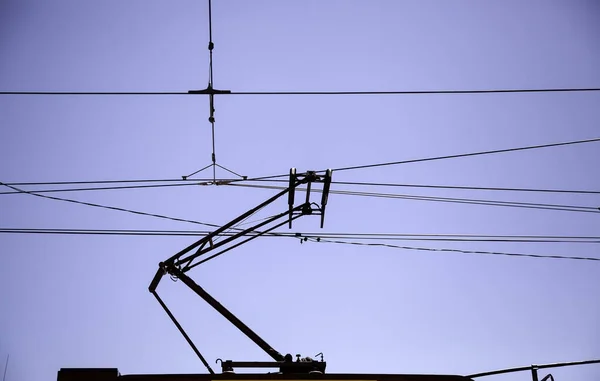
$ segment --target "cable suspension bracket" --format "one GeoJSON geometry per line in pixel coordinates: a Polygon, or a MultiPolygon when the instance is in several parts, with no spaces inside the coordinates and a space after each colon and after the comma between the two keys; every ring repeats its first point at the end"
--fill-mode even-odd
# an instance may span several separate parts
{"type": "Polygon", "coordinates": [[[247,176],[241,175],[225,167],[218,164],[216,160],[215,137],[215,117],[214,96],[218,94],[231,94],[231,90],[219,90],[214,88],[213,71],[213,57],[214,43],[212,40],[212,1],[208,0],[208,6],[209,41],[208,45],[209,55],[209,75],[207,88],[200,90],[189,90],[187,94],[203,94],[209,96],[209,116],[208,120],[211,125],[212,149],[211,160],[211,164],[208,165],[188,175],[182,176],[182,180],[186,180],[194,175],[212,167],[213,177],[213,181],[211,185],[218,185],[222,182],[216,180],[216,168],[218,167],[246,181],[247,176]]]}

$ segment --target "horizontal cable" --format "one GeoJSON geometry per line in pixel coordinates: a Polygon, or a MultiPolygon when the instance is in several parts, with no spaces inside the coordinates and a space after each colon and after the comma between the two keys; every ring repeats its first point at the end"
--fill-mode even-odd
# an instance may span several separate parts
{"type": "MultiPolygon", "coordinates": [[[[233,91],[222,92],[216,91],[211,95],[430,95],[471,94],[487,94],[518,93],[553,93],[576,92],[595,92],[600,91],[600,88],[540,88],[536,89],[482,89],[452,90],[421,90],[407,91],[403,90],[381,91],[233,91]]],[[[50,91],[1,91],[0,95],[61,95],[94,96],[104,96],[108,95],[113,96],[127,95],[140,96],[149,95],[154,96],[159,95],[210,95],[210,91],[202,92],[191,92],[187,91],[183,92],[94,92],[50,91]]]]}
{"type": "Polygon", "coordinates": [[[600,138],[592,138],[594,139],[589,139],[565,142],[554,143],[548,144],[529,146],[511,148],[495,150],[483,151],[459,154],[433,157],[424,158],[390,162],[371,164],[334,168],[334,171],[341,171],[361,169],[396,165],[421,162],[434,161],[457,158],[505,153],[520,151],[554,147],[571,145],[595,142],[599,142],[600,138]]]}
{"type": "MultiPolygon", "coordinates": [[[[600,236],[548,236],[498,235],[468,235],[446,234],[411,234],[389,233],[345,233],[341,232],[319,233],[306,232],[302,233],[294,232],[275,232],[263,234],[267,237],[275,237],[294,238],[302,240],[307,239],[341,239],[391,241],[434,241],[457,242],[481,242],[534,243],[600,243],[600,236]]],[[[159,237],[178,236],[201,236],[211,233],[211,231],[191,230],[150,230],[128,229],[68,229],[0,228],[0,233],[15,234],[40,234],[63,235],[104,235],[127,236],[155,236],[159,237]]],[[[232,231],[219,234],[224,237],[235,235],[237,232],[232,231]]],[[[251,232],[247,235],[256,235],[260,232],[251,232]]]]}
{"type": "MultiPolygon", "coordinates": [[[[499,206],[521,208],[550,210],[576,212],[600,213],[600,208],[588,206],[580,206],[552,204],[530,203],[510,201],[488,200],[477,199],[440,197],[384,193],[362,192],[342,190],[330,190],[329,194],[336,194],[368,197],[428,201],[469,204],[492,206],[499,206]]],[[[262,185],[242,184],[237,184],[233,183],[229,186],[265,189],[284,189],[283,187],[262,185]]],[[[296,188],[300,191],[306,191],[306,188],[296,188]]],[[[314,192],[323,192],[319,189],[315,189],[314,192]]]]}
{"type": "Polygon", "coordinates": [[[593,243],[595,244],[600,243],[600,237],[577,237],[555,236],[495,236],[461,235],[427,234],[387,234],[381,233],[377,234],[373,233],[301,233],[300,235],[296,234],[295,237],[303,239],[328,238],[361,240],[398,241],[433,241],[456,242],[495,242],[500,243],[504,242],[509,243],[593,243]]]}
{"type": "Polygon", "coordinates": [[[184,179],[180,178],[176,179],[130,179],[108,180],[90,180],[68,181],[31,182],[5,182],[4,185],[11,186],[38,186],[43,185],[47,186],[58,185],[84,185],[107,184],[132,183],[152,183],[175,182],[193,182],[210,183],[215,182],[222,183],[248,181],[260,181],[290,176],[288,174],[284,174],[280,175],[273,175],[249,178],[245,179],[235,178],[211,179],[194,179],[190,178],[184,179]]]}
{"type": "MultiPolygon", "coordinates": [[[[72,192],[89,191],[101,191],[112,190],[135,189],[162,188],[169,187],[189,186],[200,185],[204,185],[200,183],[190,183],[170,184],[164,184],[142,185],[115,186],[109,187],[96,187],[74,188],[53,189],[31,190],[31,192],[40,193],[72,192]]],[[[24,192],[18,191],[8,191],[6,192],[0,192],[0,195],[15,194],[19,194],[24,192]]]]}
{"type": "Polygon", "coordinates": [[[592,257],[572,256],[550,255],[519,253],[512,253],[492,251],[464,250],[459,249],[439,248],[416,247],[408,246],[404,246],[382,243],[368,243],[352,241],[346,241],[323,239],[309,239],[309,241],[313,242],[338,244],[376,247],[383,247],[407,250],[414,250],[434,252],[447,252],[467,254],[482,255],[510,256],[513,257],[527,257],[541,259],[554,259],[575,260],[596,261],[600,261],[600,258],[592,257]]]}
{"type": "MultiPolygon", "coordinates": [[[[178,179],[142,179],[120,180],[94,180],[72,181],[61,181],[39,182],[5,182],[4,185],[13,186],[37,186],[44,185],[42,186],[63,185],[85,185],[108,184],[134,183],[175,182],[206,182],[213,181],[213,179],[188,179],[184,180],[180,178],[178,179]]],[[[238,179],[223,179],[220,181],[236,180],[238,179]]]]}
{"type": "Polygon", "coordinates": [[[512,201],[486,200],[480,199],[458,198],[439,197],[397,194],[378,193],[368,192],[361,192],[338,190],[340,191],[329,191],[332,193],[369,197],[406,199],[411,200],[457,203],[492,206],[500,206],[520,208],[538,209],[562,211],[579,212],[600,213],[600,208],[587,206],[562,205],[558,204],[529,203],[512,201]]]}
{"type": "MultiPolygon", "coordinates": [[[[405,199],[410,199],[424,201],[432,201],[473,204],[495,206],[501,206],[540,209],[566,211],[589,212],[596,213],[600,212],[599,208],[587,206],[559,205],[555,204],[525,203],[521,202],[509,201],[490,200],[459,198],[436,197],[400,194],[361,192],[342,190],[332,190],[331,193],[369,197],[405,199]]],[[[0,194],[40,193],[76,191],[99,190],[128,189],[141,188],[151,188],[194,185],[208,185],[200,183],[184,183],[182,184],[167,184],[153,185],[131,186],[105,187],[87,188],[54,189],[50,190],[39,190],[31,191],[17,190],[10,192],[0,192],[0,194]]],[[[269,189],[284,189],[284,187],[252,185],[228,184],[239,186],[269,189]]],[[[339,184],[349,184],[358,185],[361,183],[337,182],[339,184]]],[[[391,186],[396,184],[387,184],[391,186]]],[[[386,185],[384,184],[375,184],[378,185],[386,185]]]]}
{"type": "MultiPolygon", "coordinates": [[[[90,187],[68,188],[41,189],[29,190],[30,192],[39,193],[73,192],[78,191],[120,190],[123,189],[141,189],[145,188],[149,189],[156,188],[187,186],[200,185],[198,186],[217,185],[224,185],[235,182],[256,181],[275,181],[288,182],[283,180],[269,180],[276,178],[283,177],[289,175],[274,175],[248,179],[167,179],[160,179],[152,180],[148,179],[142,180],[108,180],[86,181],[66,181],[44,182],[16,182],[2,183],[7,186],[42,186],[83,185],[106,184],[156,183],[167,182],[167,184],[135,185],[125,185],[105,187],[90,187]]],[[[24,193],[21,191],[8,191],[6,192],[0,192],[0,195],[24,193]]]]}
{"type": "Polygon", "coordinates": [[[211,224],[193,220],[177,218],[159,214],[143,212],[130,209],[123,208],[93,203],[86,202],[65,198],[44,195],[29,191],[23,190],[13,186],[5,184],[0,181],[0,184],[19,192],[30,195],[47,199],[71,203],[105,209],[112,210],[134,214],[147,216],[181,222],[185,222],[197,224],[212,227],[219,227],[219,225],[211,224]]]}
{"type": "MultiPolygon", "coordinates": [[[[135,180],[113,180],[79,181],[43,182],[25,182],[5,183],[6,185],[21,186],[34,186],[87,185],[121,183],[130,183],[167,182],[167,184],[135,185],[129,185],[106,187],[62,188],[34,190],[28,190],[38,193],[64,192],[110,190],[170,187],[192,185],[221,185],[233,182],[276,182],[287,183],[287,180],[268,179],[273,177],[269,176],[268,178],[236,179],[217,179],[215,183],[212,179],[177,179],[135,180]]],[[[475,186],[462,186],[415,184],[387,183],[365,182],[337,181],[332,181],[332,184],[363,186],[394,187],[463,190],[492,191],[543,193],[593,194],[600,194],[600,191],[586,190],[552,189],[534,188],[481,187],[475,186]]],[[[5,194],[17,194],[22,192],[12,191],[0,192],[0,195],[5,194]]]]}
{"type": "Polygon", "coordinates": [[[40,234],[63,235],[104,235],[127,236],[196,236],[209,234],[211,231],[188,231],[166,230],[141,230],[119,229],[43,229],[21,228],[0,228],[0,233],[29,234],[40,234]]]}
{"type": "Polygon", "coordinates": [[[233,91],[227,94],[234,95],[439,95],[462,94],[472,94],[527,93],[545,93],[568,92],[593,92],[600,91],[600,88],[547,88],[545,89],[487,89],[478,90],[474,89],[466,90],[426,90],[404,91],[233,91]]]}
{"type": "Polygon", "coordinates": [[[186,91],[187,92],[79,92],[63,91],[65,92],[57,91],[1,91],[0,95],[37,95],[58,96],[62,95],[81,96],[128,96],[163,95],[197,95],[195,94],[190,94],[186,91]]]}
{"type": "Polygon", "coordinates": [[[533,188],[518,188],[496,187],[459,186],[441,185],[411,184],[382,183],[366,182],[354,182],[332,181],[332,184],[348,185],[367,186],[396,187],[421,188],[436,189],[474,190],[481,191],[496,191],[519,192],[559,193],[580,194],[600,194],[600,191],[584,190],[553,189],[533,188]]]}

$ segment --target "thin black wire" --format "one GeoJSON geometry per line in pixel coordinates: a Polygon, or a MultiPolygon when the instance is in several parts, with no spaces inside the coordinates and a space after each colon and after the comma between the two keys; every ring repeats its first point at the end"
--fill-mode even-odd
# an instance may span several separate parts
{"type": "MultiPolygon", "coordinates": [[[[538,236],[487,236],[465,235],[450,235],[438,234],[422,235],[374,233],[303,233],[271,232],[263,235],[272,238],[321,239],[341,239],[391,241],[409,241],[474,242],[515,243],[587,243],[600,244],[600,237],[538,236]]],[[[189,230],[147,230],[125,229],[46,229],[24,228],[0,228],[0,233],[11,234],[39,234],[62,235],[101,235],[124,236],[153,236],[158,237],[181,236],[201,236],[211,233],[211,231],[189,230]]],[[[223,232],[219,236],[227,237],[238,233],[230,232],[223,232]]],[[[253,232],[249,235],[259,234],[257,232],[253,232]]]]}
{"type": "Polygon", "coordinates": [[[285,173],[287,174],[272,175],[256,177],[251,178],[241,179],[224,180],[223,183],[232,182],[256,181],[260,181],[274,179],[285,177],[285,178],[289,177],[289,173],[285,173]]]}
{"type": "MultiPolygon", "coordinates": [[[[543,88],[541,89],[496,89],[478,90],[474,89],[462,90],[427,90],[405,91],[300,91],[233,91],[226,93],[219,93],[214,95],[437,95],[466,94],[491,94],[514,93],[554,93],[577,92],[595,92],[600,91],[600,88],[543,88]]],[[[46,91],[1,91],[0,95],[80,95],[101,96],[108,95],[112,96],[127,95],[200,95],[204,94],[181,92],[68,92],[46,91]]]]}
{"type": "Polygon", "coordinates": [[[570,145],[588,143],[600,141],[600,138],[592,138],[594,139],[579,140],[575,141],[555,143],[531,146],[520,147],[496,150],[484,151],[451,155],[433,157],[407,160],[391,162],[343,167],[334,169],[334,171],[342,171],[360,169],[370,168],[403,164],[450,159],[455,158],[477,156],[512,152],[537,149],[570,145]]]}
{"type": "Polygon", "coordinates": [[[214,113],[214,98],[211,97],[211,115],[212,115],[210,120],[211,127],[212,149],[212,155],[211,155],[213,171],[213,177],[214,178],[216,183],[216,165],[217,167],[216,158],[215,130],[214,113]]]}
{"type": "MultiPolygon", "coordinates": [[[[180,178],[176,179],[147,179],[103,180],[72,181],[62,181],[40,182],[6,182],[5,185],[20,186],[28,186],[51,185],[72,185],[95,184],[129,183],[165,182],[193,182],[197,183],[199,182],[206,183],[214,181],[214,179],[183,179],[180,178]]],[[[288,177],[290,174],[282,174],[280,175],[273,175],[250,178],[246,179],[234,178],[230,179],[226,178],[222,179],[217,179],[217,182],[225,183],[230,182],[253,181],[260,181],[277,178],[288,177]]]]}
{"type": "Polygon", "coordinates": [[[563,236],[541,235],[488,235],[466,234],[419,234],[397,233],[349,233],[335,232],[327,233],[323,232],[315,233],[306,232],[304,233],[293,233],[295,237],[300,238],[306,237],[311,238],[346,238],[362,240],[367,239],[389,240],[402,239],[420,240],[443,239],[473,241],[488,241],[492,242],[497,240],[509,242],[541,242],[563,240],[570,242],[593,241],[594,243],[600,240],[600,236],[563,236]]]}
{"type": "Polygon", "coordinates": [[[527,257],[541,259],[556,259],[575,260],[596,261],[600,261],[600,258],[592,257],[571,256],[553,255],[530,254],[522,253],[513,253],[490,251],[468,250],[441,248],[431,248],[421,247],[403,246],[381,243],[369,243],[350,241],[346,241],[323,239],[308,239],[308,241],[314,242],[339,244],[363,246],[374,246],[410,250],[428,251],[449,252],[466,254],[489,255],[507,256],[516,257],[527,257]]]}
{"type": "Polygon", "coordinates": [[[28,194],[34,196],[53,200],[60,201],[89,206],[106,209],[119,211],[134,214],[148,216],[175,221],[192,223],[212,227],[219,227],[219,225],[207,223],[202,222],[194,220],[184,219],[157,214],[138,211],[133,210],[129,209],[98,204],[86,202],[70,199],[39,194],[37,194],[34,192],[23,190],[19,188],[0,182],[0,184],[12,189],[21,193],[28,194]]]}
{"type": "MultiPolygon", "coordinates": [[[[49,189],[37,190],[31,191],[37,193],[48,193],[65,192],[88,191],[102,191],[111,190],[134,189],[161,188],[168,187],[193,186],[204,185],[200,183],[183,183],[181,184],[166,184],[144,185],[119,186],[107,187],[99,187],[77,188],[55,189],[49,189]]],[[[12,191],[10,192],[0,192],[0,195],[15,194],[19,194],[23,192],[17,191],[12,191]]]]}
{"type": "Polygon", "coordinates": [[[8,182],[4,183],[5,185],[20,186],[28,186],[51,185],[72,185],[95,184],[101,184],[124,183],[135,183],[158,182],[193,182],[212,181],[212,179],[193,179],[183,180],[181,178],[177,179],[144,179],[122,180],[99,180],[77,181],[63,181],[41,182],[8,182]]]}
{"type": "MultiPolygon", "coordinates": [[[[600,363],[600,359],[596,359],[592,360],[588,360],[571,362],[554,363],[546,364],[533,364],[528,366],[520,367],[508,368],[497,370],[482,372],[465,376],[468,378],[472,378],[485,377],[494,375],[510,373],[528,371],[532,371],[532,369],[544,369],[561,367],[572,366],[577,366],[589,364],[595,364],[600,363]]],[[[547,375],[542,381],[547,379],[547,375]]]]}
{"type": "Polygon", "coordinates": [[[332,184],[346,185],[369,186],[396,187],[404,187],[442,189],[471,190],[496,191],[525,192],[556,193],[583,194],[600,194],[600,191],[582,190],[551,189],[531,188],[517,188],[495,187],[458,186],[440,185],[410,184],[384,183],[364,182],[354,182],[332,181],[332,184]]]}
{"type": "Polygon", "coordinates": [[[83,96],[89,95],[92,96],[132,96],[130,95],[139,96],[143,96],[148,95],[152,96],[157,95],[197,95],[195,94],[190,94],[187,92],[60,92],[50,91],[46,92],[42,91],[1,91],[0,95],[60,95],[83,96]]]}
{"type": "MultiPolygon", "coordinates": [[[[214,44],[212,38],[212,1],[208,0],[208,16],[209,38],[208,51],[209,49],[209,72],[208,89],[214,89],[213,66],[213,54],[214,44]]],[[[211,157],[212,161],[213,179],[216,179],[216,164],[215,131],[215,121],[214,114],[215,110],[214,103],[214,94],[210,92],[209,96],[209,100],[210,114],[209,121],[211,125],[212,151],[211,157]]]]}
{"type": "Polygon", "coordinates": [[[105,235],[128,236],[196,236],[209,234],[211,231],[187,231],[165,230],[144,230],[122,229],[37,229],[15,228],[0,228],[0,233],[31,234],[41,234],[74,235],[105,235]]]}
{"type": "MultiPolygon", "coordinates": [[[[330,190],[329,194],[336,194],[356,196],[383,198],[443,202],[491,206],[499,206],[521,208],[550,210],[575,212],[600,213],[600,208],[585,206],[577,206],[552,204],[530,203],[508,201],[488,200],[461,198],[454,198],[396,194],[348,191],[344,190],[330,190]]],[[[284,189],[283,187],[262,185],[242,184],[231,183],[230,186],[265,189],[284,189]]],[[[305,191],[304,187],[297,190],[305,191]]],[[[316,188],[315,192],[322,192],[316,188]]]]}
{"type": "MultiPolygon", "coordinates": [[[[216,182],[211,179],[159,179],[153,180],[149,179],[139,180],[115,180],[81,181],[43,182],[36,182],[4,183],[9,185],[20,186],[64,185],[126,183],[163,182],[178,182],[182,184],[158,184],[142,186],[89,187],[83,188],[71,188],[35,190],[36,193],[69,192],[74,191],[103,190],[133,189],[140,188],[157,188],[174,186],[195,185],[211,185],[215,183],[218,185],[226,184],[232,182],[288,182],[285,180],[269,179],[273,177],[282,177],[287,175],[280,175],[278,176],[266,176],[266,178],[236,179],[217,179],[216,182]]],[[[417,188],[440,189],[470,190],[524,192],[583,194],[600,194],[600,191],[556,189],[526,188],[488,187],[464,186],[413,184],[362,182],[332,181],[332,184],[345,185],[368,186],[395,187],[417,188]]],[[[17,194],[21,192],[0,192],[0,194],[17,194]]]]}
{"type": "MultiPolygon", "coordinates": [[[[239,226],[241,226],[252,223],[253,222],[247,222],[248,219],[257,213],[261,210],[266,206],[261,207],[263,208],[258,209],[248,216],[240,221],[236,224],[227,229],[221,233],[216,237],[213,239],[213,243],[215,243],[222,239],[224,237],[232,234],[234,234],[230,232],[236,231],[244,230],[239,228],[239,226]]],[[[249,235],[258,234],[263,234],[257,231],[253,231],[249,233],[249,235]]],[[[271,216],[269,216],[258,220],[260,221],[265,220],[271,218],[271,216]]]]}
{"type": "MultiPolygon", "coordinates": [[[[514,202],[510,201],[486,200],[476,199],[456,198],[436,197],[413,195],[391,194],[383,193],[360,192],[340,190],[334,190],[330,193],[338,194],[385,198],[412,199],[423,201],[435,201],[474,204],[482,205],[501,206],[541,209],[567,211],[589,212],[598,213],[598,208],[592,207],[565,205],[514,202]]],[[[37,194],[41,193],[108,190],[150,188],[198,185],[208,185],[208,184],[186,182],[182,184],[170,184],[148,185],[128,186],[61,189],[41,190],[29,191],[37,194]]],[[[353,182],[336,182],[340,184],[367,185],[375,185],[404,186],[399,184],[351,183],[353,182]]],[[[230,184],[239,186],[269,189],[283,189],[282,187],[268,186],[230,184]]],[[[8,192],[0,192],[0,195],[23,193],[23,190],[8,192]]],[[[584,191],[564,191],[558,190],[559,192],[592,193],[600,193],[600,192],[584,191]]],[[[539,190],[527,189],[526,191],[545,191],[539,190]]],[[[419,186],[422,187],[433,187],[437,188],[439,186],[419,186]]],[[[510,190],[505,188],[501,190],[510,190]]],[[[447,188],[442,186],[441,188],[447,188]]]]}
{"type": "Polygon", "coordinates": [[[208,18],[209,40],[209,83],[212,88],[213,82],[213,60],[212,53],[214,42],[213,44],[212,35],[212,1],[208,0],[208,18]]]}
{"type": "Polygon", "coordinates": [[[476,94],[509,93],[537,93],[560,92],[591,92],[600,91],[600,88],[547,88],[543,89],[512,89],[464,90],[428,90],[406,91],[232,91],[231,95],[407,95],[460,94],[476,94]]]}
{"type": "Polygon", "coordinates": [[[340,190],[338,191],[329,191],[332,193],[370,197],[398,199],[412,199],[422,201],[429,201],[472,204],[491,206],[501,206],[521,208],[538,209],[562,211],[600,213],[600,208],[595,207],[568,205],[552,204],[530,203],[511,201],[487,200],[478,199],[458,198],[410,195],[362,192],[346,191],[340,190]]]}
{"type": "MultiPolygon", "coordinates": [[[[31,192],[40,193],[74,192],[79,191],[100,191],[111,190],[134,189],[146,189],[172,187],[189,186],[225,185],[233,182],[252,181],[269,181],[267,180],[255,180],[233,179],[219,180],[218,178],[216,181],[210,180],[201,181],[189,179],[184,180],[168,180],[171,181],[178,181],[183,183],[173,184],[134,185],[103,187],[66,188],[47,189],[35,190],[30,190],[31,192]]],[[[7,185],[26,185],[30,186],[45,183],[4,183],[7,185]]],[[[0,192],[0,195],[16,194],[23,193],[16,191],[9,191],[5,192],[0,192]]],[[[107,183],[105,182],[86,182],[90,184],[97,183],[107,183]]],[[[124,181],[124,183],[132,183],[129,181],[124,181]]],[[[57,183],[46,183],[49,184],[59,184],[57,183]]],[[[68,184],[68,182],[64,182],[63,184],[68,184]]]]}

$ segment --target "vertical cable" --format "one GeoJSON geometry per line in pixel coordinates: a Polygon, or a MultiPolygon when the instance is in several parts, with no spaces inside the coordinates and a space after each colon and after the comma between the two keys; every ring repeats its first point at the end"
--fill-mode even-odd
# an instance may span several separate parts
{"type": "MultiPolygon", "coordinates": [[[[212,91],[214,87],[213,84],[213,54],[214,44],[212,40],[212,1],[208,0],[208,15],[209,37],[209,42],[208,46],[209,54],[209,77],[208,90],[212,91]]],[[[211,159],[212,157],[213,177],[213,182],[217,181],[216,180],[216,161],[215,138],[215,125],[214,110],[215,112],[214,103],[214,94],[210,92],[209,97],[209,108],[210,106],[209,115],[209,121],[211,124],[212,148],[212,152],[211,159]]]]}
{"type": "MultiPolygon", "coordinates": [[[[212,1],[208,0],[208,15],[209,37],[208,49],[209,51],[209,62],[208,85],[206,89],[200,90],[192,90],[188,91],[188,94],[205,94],[209,96],[209,117],[208,119],[211,124],[212,153],[211,158],[211,164],[187,176],[182,176],[184,180],[189,177],[207,168],[212,166],[213,172],[213,183],[216,184],[216,167],[219,166],[216,161],[215,125],[215,119],[214,115],[215,111],[214,102],[214,94],[231,94],[230,90],[214,90],[213,63],[213,57],[214,43],[212,37],[212,1]]],[[[232,171],[228,170],[230,173],[236,173],[232,171]]],[[[240,175],[241,178],[245,177],[240,175]]]]}
{"type": "Polygon", "coordinates": [[[214,48],[214,44],[212,40],[212,1],[208,0],[208,13],[209,35],[209,43],[208,47],[209,51],[209,84],[211,88],[213,84],[213,67],[212,62],[213,64],[212,53],[214,48]]]}

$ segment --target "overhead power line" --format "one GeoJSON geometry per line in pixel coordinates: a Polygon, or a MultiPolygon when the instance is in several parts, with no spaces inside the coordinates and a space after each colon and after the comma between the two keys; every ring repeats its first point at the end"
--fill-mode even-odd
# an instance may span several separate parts
{"type": "Polygon", "coordinates": [[[38,197],[59,201],[95,207],[104,209],[113,210],[134,214],[147,216],[164,219],[181,222],[192,223],[212,227],[219,227],[219,225],[201,222],[193,220],[177,218],[159,214],[143,212],[130,209],[123,208],[93,203],[86,202],[65,198],[44,195],[29,191],[23,190],[19,188],[0,182],[0,184],[12,189],[21,193],[27,194],[38,197]]]}
{"type": "Polygon", "coordinates": [[[499,242],[522,243],[600,243],[600,237],[566,236],[530,235],[485,235],[463,234],[419,234],[397,233],[339,233],[335,232],[327,233],[296,233],[295,237],[302,238],[324,238],[331,239],[335,238],[339,239],[368,240],[391,241],[401,240],[420,241],[445,241],[468,242],[499,242]]]}
{"type": "MultiPolygon", "coordinates": [[[[214,95],[320,95],[446,95],[469,94],[496,94],[519,93],[557,93],[580,92],[595,92],[600,91],[600,88],[595,88],[544,88],[496,89],[475,89],[453,90],[402,90],[380,91],[359,90],[355,91],[233,91],[214,93],[214,95]]],[[[181,91],[145,92],[95,92],[91,91],[87,92],[61,91],[1,91],[0,95],[54,95],[95,96],[152,96],[185,95],[208,95],[208,93],[181,91]]]]}
{"type": "MultiPolygon", "coordinates": [[[[37,186],[42,185],[46,186],[53,185],[81,185],[110,184],[133,183],[146,183],[153,182],[151,183],[162,182],[205,182],[214,181],[211,179],[192,179],[184,180],[180,178],[178,179],[141,179],[119,180],[92,180],[70,181],[60,181],[38,182],[5,182],[4,185],[21,186],[37,186]]],[[[228,180],[234,180],[233,178],[228,180]]],[[[227,179],[222,180],[226,181],[227,179]]]]}
{"type": "Polygon", "coordinates": [[[600,208],[587,206],[564,205],[556,204],[531,203],[510,201],[458,198],[439,197],[399,194],[376,193],[370,192],[363,192],[345,191],[342,190],[338,191],[330,191],[330,193],[334,193],[359,196],[383,198],[401,199],[455,203],[473,204],[478,205],[512,207],[519,208],[540,209],[562,211],[600,213],[600,208]]]}
{"type": "MultiPolygon", "coordinates": [[[[128,185],[108,187],[58,188],[37,190],[29,190],[30,192],[39,193],[66,192],[77,191],[100,190],[134,189],[143,188],[155,188],[198,185],[202,186],[211,185],[225,185],[234,182],[259,181],[267,181],[284,182],[284,180],[274,180],[278,178],[289,176],[287,173],[286,175],[277,175],[265,176],[247,179],[238,178],[234,179],[163,179],[101,180],[77,181],[28,182],[12,182],[0,183],[7,186],[52,186],[75,185],[117,184],[155,183],[169,183],[167,184],[135,185],[128,185]]],[[[24,193],[21,191],[14,191],[10,192],[0,192],[0,194],[13,194],[24,193]]]]}
{"type": "MultiPolygon", "coordinates": [[[[28,190],[37,193],[67,192],[80,191],[117,190],[121,189],[154,188],[170,187],[190,185],[219,185],[228,184],[232,182],[267,182],[286,183],[289,181],[271,178],[267,178],[237,179],[218,179],[215,184],[212,179],[162,179],[122,180],[67,181],[41,182],[10,182],[4,184],[16,186],[52,186],[75,185],[118,184],[157,183],[165,182],[168,184],[134,185],[129,185],[109,187],[62,188],[28,190]]],[[[478,186],[456,186],[452,185],[420,184],[386,183],[370,182],[332,181],[332,184],[360,186],[387,187],[422,188],[433,189],[471,190],[484,191],[494,191],[542,193],[594,194],[600,194],[600,191],[588,190],[555,189],[533,188],[484,187],[478,186]]],[[[13,191],[8,192],[0,192],[0,194],[17,194],[22,192],[13,191]]]]}
{"type": "Polygon", "coordinates": [[[1,91],[0,95],[32,95],[55,96],[67,95],[68,96],[144,96],[151,95],[149,96],[164,95],[191,95],[187,92],[84,92],[62,91],[1,91]]]}
{"type": "MultiPolygon", "coordinates": [[[[320,233],[306,232],[301,233],[295,232],[276,232],[261,234],[265,237],[307,239],[349,239],[361,241],[431,241],[454,242],[483,242],[506,243],[567,243],[600,244],[600,236],[536,236],[514,235],[471,235],[449,234],[412,234],[390,233],[346,233],[340,232],[320,233]]],[[[0,233],[11,234],[39,234],[62,235],[98,235],[121,236],[154,236],[159,237],[178,236],[202,236],[212,232],[205,230],[157,230],[123,229],[61,229],[39,228],[5,228],[0,228],[0,233]]],[[[219,236],[229,236],[237,234],[237,232],[222,232],[219,236]]],[[[257,235],[261,232],[250,232],[249,235],[257,235]]]]}
{"type": "Polygon", "coordinates": [[[600,88],[545,88],[541,89],[489,89],[445,90],[437,90],[393,91],[232,91],[230,95],[445,95],[468,94],[485,94],[518,93],[542,93],[565,92],[591,92],[600,91],[600,88]]]}
{"type": "MultiPolygon", "coordinates": [[[[5,182],[4,185],[21,186],[57,185],[84,185],[105,184],[128,183],[151,183],[174,182],[208,183],[216,181],[214,179],[210,178],[197,179],[199,178],[191,179],[186,179],[178,178],[176,179],[128,179],[106,180],[89,180],[67,181],[30,182],[5,182]]],[[[282,174],[280,175],[273,175],[256,177],[244,179],[236,178],[228,178],[216,179],[217,183],[237,182],[244,181],[261,181],[289,176],[289,174],[282,174]]]]}
{"type": "Polygon", "coordinates": [[[346,241],[323,239],[308,239],[308,241],[314,242],[363,246],[374,246],[408,250],[413,250],[433,252],[447,252],[467,254],[482,255],[508,256],[515,257],[527,257],[541,259],[554,259],[573,260],[596,261],[600,261],[600,258],[592,257],[573,256],[551,255],[520,253],[514,253],[491,251],[467,250],[444,248],[434,248],[422,247],[404,246],[382,243],[368,243],[352,241],[346,241]]]}
{"type": "MultiPolygon", "coordinates": [[[[404,164],[451,159],[463,157],[478,156],[521,151],[588,143],[596,142],[600,141],[600,138],[588,139],[520,147],[508,148],[496,150],[474,152],[451,155],[396,161],[383,163],[369,164],[346,167],[335,168],[334,171],[344,171],[404,164]]],[[[122,183],[147,182],[161,182],[184,181],[189,179],[181,180],[177,179],[147,180],[116,180],[94,181],[75,181],[41,182],[21,182],[5,183],[8,185],[50,185],[83,184],[122,183]]],[[[500,188],[466,187],[451,186],[429,185],[387,185],[390,186],[403,186],[463,189],[497,190],[555,192],[572,193],[599,193],[595,191],[546,190],[531,190],[512,188],[500,188]]],[[[242,179],[225,179],[217,181],[213,179],[213,183],[218,184],[248,181],[256,181],[276,179],[289,176],[286,174],[266,176],[242,179]]],[[[376,183],[347,183],[355,185],[384,185],[376,183]]],[[[212,181],[204,179],[192,181],[212,181]]]]}
{"type": "Polygon", "coordinates": [[[0,228],[0,233],[17,234],[39,234],[62,235],[99,235],[122,236],[197,236],[209,234],[211,231],[188,231],[166,230],[146,230],[124,229],[47,229],[25,228],[0,228]]]}
{"type": "Polygon", "coordinates": [[[332,181],[332,184],[348,185],[367,186],[396,187],[421,188],[438,189],[470,190],[485,191],[496,191],[519,192],[559,193],[580,194],[600,194],[600,191],[584,190],[553,189],[533,188],[518,188],[496,187],[461,186],[441,185],[413,184],[384,183],[366,182],[354,182],[332,181]]]}
{"type": "Polygon", "coordinates": [[[343,171],[361,169],[389,166],[403,164],[441,160],[457,158],[487,155],[513,152],[546,148],[572,145],[595,142],[599,142],[600,138],[592,138],[594,139],[589,139],[565,142],[553,143],[540,145],[528,146],[504,149],[484,151],[475,152],[433,157],[424,158],[390,162],[371,164],[352,166],[338,168],[332,169],[335,171],[343,171]]]}
{"type": "MultiPolygon", "coordinates": [[[[343,190],[330,190],[329,193],[334,194],[380,198],[399,199],[426,201],[480,205],[491,206],[498,206],[520,208],[576,212],[600,213],[600,208],[588,206],[562,205],[558,204],[527,203],[523,202],[494,200],[490,200],[463,198],[454,198],[399,194],[380,193],[368,192],[362,192],[343,190]]],[[[230,186],[265,189],[284,189],[283,187],[262,185],[244,184],[231,183],[230,186]]],[[[298,188],[299,191],[305,191],[305,188],[298,188]]],[[[314,192],[321,192],[318,189],[314,192]]]]}
{"type": "MultiPolygon", "coordinates": [[[[171,187],[190,186],[203,185],[201,184],[188,182],[190,183],[168,184],[138,185],[119,186],[105,187],[64,188],[34,190],[30,192],[39,193],[45,193],[68,192],[91,191],[123,190],[124,189],[137,189],[160,188],[171,187]]],[[[19,194],[24,192],[18,191],[10,191],[8,192],[0,192],[0,195],[13,194],[19,194]]]]}

